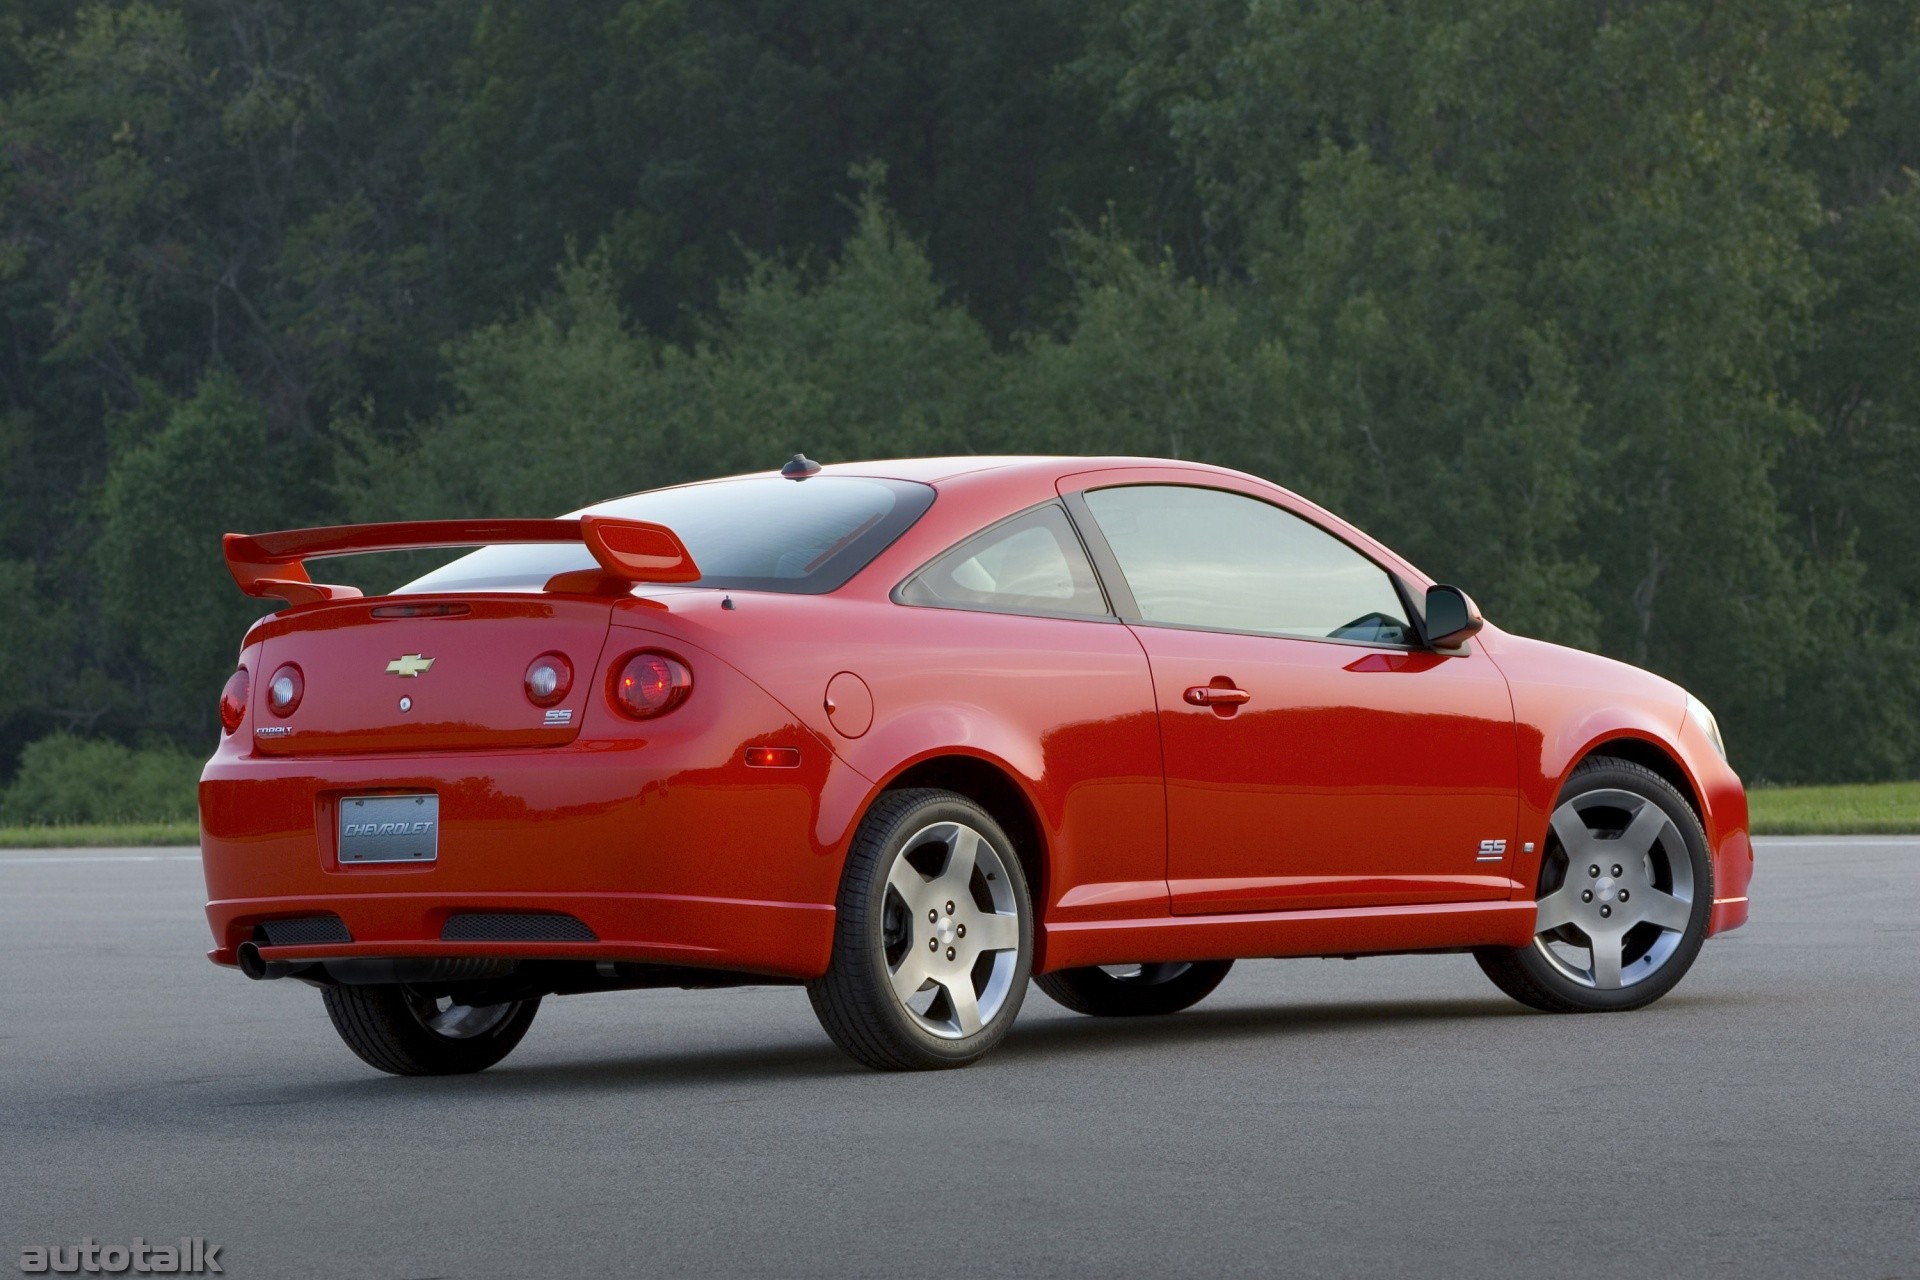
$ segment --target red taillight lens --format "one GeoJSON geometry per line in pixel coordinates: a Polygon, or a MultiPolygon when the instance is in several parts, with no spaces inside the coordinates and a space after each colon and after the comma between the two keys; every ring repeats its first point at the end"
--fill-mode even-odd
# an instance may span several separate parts
{"type": "Polygon", "coordinates": [[[223,733],[230,735],[236,731],[244,716],[250,692],[250,676],[246,667],[241,666],[231,674],[221,693],[219,707],[223,733]]]}
{"type": "Polygon", "coordinates": [[[274,672],[267,689],[267,701],[270,710],[278,717],[285,717],[293,713],[299,705],[304,693],[304,679],[300,668],[293,664],[283,664],[274,672]]]}
{"type": "Polygon", "coordinates": [[[535,658],[527,669],[524,678],[525,695],[537,706],[552,706],[565,698],[570,690],[573,677],[570,661],[563,655],[550,652],[535,658]]]}
{"type": "Polygon", "coordinates": [[[656,652],[641,652],[631,656],[616,671],[613,688],[615,704],[627,715],[641,719],[652,718],[673,709],[686,699],[692,689],[692,675],[686,665],[672,656],[656,652]]]}

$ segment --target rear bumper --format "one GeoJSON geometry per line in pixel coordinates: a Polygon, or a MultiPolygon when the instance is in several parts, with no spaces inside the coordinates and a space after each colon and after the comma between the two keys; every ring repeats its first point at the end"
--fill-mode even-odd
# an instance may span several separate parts
{"type": "Polygon", "coordinates": [[[361,957],[485,957],[654,963],[807,978],[824,973],[831,952],[835,901],[847,827],[869,785],[806,730],[790,725],[732,734],[724,724],[676,743],[637,740],[471,754],[272,759],[226,750],[207,765],[200,787],[202,846],[213,962],[232,966],[240,943],[255,940],[267,960],[361,957]],[[441,798],[438,854],[433,864],[341,864],[335,849],[339,801],[348,795],[430,790],[441,798]],[[446,941],[440,935],[454,914],[524,913],[571,914],[593,931],[590,941],[446,941]],[[325,914],[338,916],[353,941],[274,947],[257,927],[266,922],[325,914]],[[800,746],[804,763],[798,769],[751,769],[742,760],[746,742],[800,746]]]}
{"type": "Polygon", "coordinates": [[[222,965],[235,965],[235,949],[265,921],[319,915],[338,915],[354,941],[259,948],[264,959],[293,961],[363,957],[478,957],[636,962],[733,970],[806,979],[825,971],[832,942],[835,915],[831,905],[722,899],[643,893],[564,894],[447,892],[442,891],[282,896],[210,901],[206,910],[218,945],[208,957],[222,965]],[[582,920],[598,938],[591,942],[459,942],[442,940],[441,932],[450,916],[475,912],[561,914],[582,920]]]}

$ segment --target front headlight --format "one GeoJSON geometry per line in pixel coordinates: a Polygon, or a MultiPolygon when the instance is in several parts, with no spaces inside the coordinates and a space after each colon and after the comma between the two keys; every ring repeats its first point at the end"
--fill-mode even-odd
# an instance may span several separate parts
{"type": "Polygon", "coordinates": [[[1713,713],[1697,698],[1689,694],[1687,700],[1687,714],[1707,735],[1723,761],[1727,760],[1727,752],[1721,732],[1713,713]]]}

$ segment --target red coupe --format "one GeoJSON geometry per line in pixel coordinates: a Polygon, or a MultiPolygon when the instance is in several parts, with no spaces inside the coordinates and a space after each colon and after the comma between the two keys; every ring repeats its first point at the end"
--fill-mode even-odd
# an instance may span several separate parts
{"type": "Polygon", "coordinates": [[[251,627],[220,703],[224,737],[199,786],[213,960],[257,979],[296,977],[318,987],[339,1035],[368,1064],[400,1075],[479,1071],[514,1048],[547,995],[625,988],[803,982],[827,1034],[861,1063],[896,1070],[971,1063],[1009,1032],[1030,980],[1066,1008],[1101,1017],[1173,1013],[1206,997],[1237,958],[1469,951],[1502,991],[1544,1011],[1626,1010],[1652,1002],[1679,982],[1707,936],[1745,922],[1752,862],[1745,797],[1708,709],[1674,684],[1635,668],[1484,625],[1472,602],[1325,510],[1256,477],[1203,465],[1133,458],[957,458],[820,467],[798,456],[780,471],[638,493],[559,519],[395,523],[226,537],[226,559],[243,591],[287,604],[251,627]],[[309,579],[305,560],[383,549],[480,547],[378,599],[309,579]]]}

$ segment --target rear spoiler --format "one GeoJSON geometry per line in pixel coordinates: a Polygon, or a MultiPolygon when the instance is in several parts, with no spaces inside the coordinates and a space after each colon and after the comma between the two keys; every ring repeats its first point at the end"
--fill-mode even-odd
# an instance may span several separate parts
{"type": "Polygon", "coordinates": [[[604,571],[561,575],[569,581],[567,589],[595,590],[591,579],[624,589],[636,583],[685,583],[702,576],[686,547],[671,529],[657,524],[588,514],[575,519],[438,520],[337,526],[253,534],[227,533],[223,538],[224,557],[237,584],[249,596],[285,600],[289,606],[359,597],[363,592],[349,586],[313,582],[304,565],[306,559],[397,550],[506,544],[583,542],[604,571]]]}

